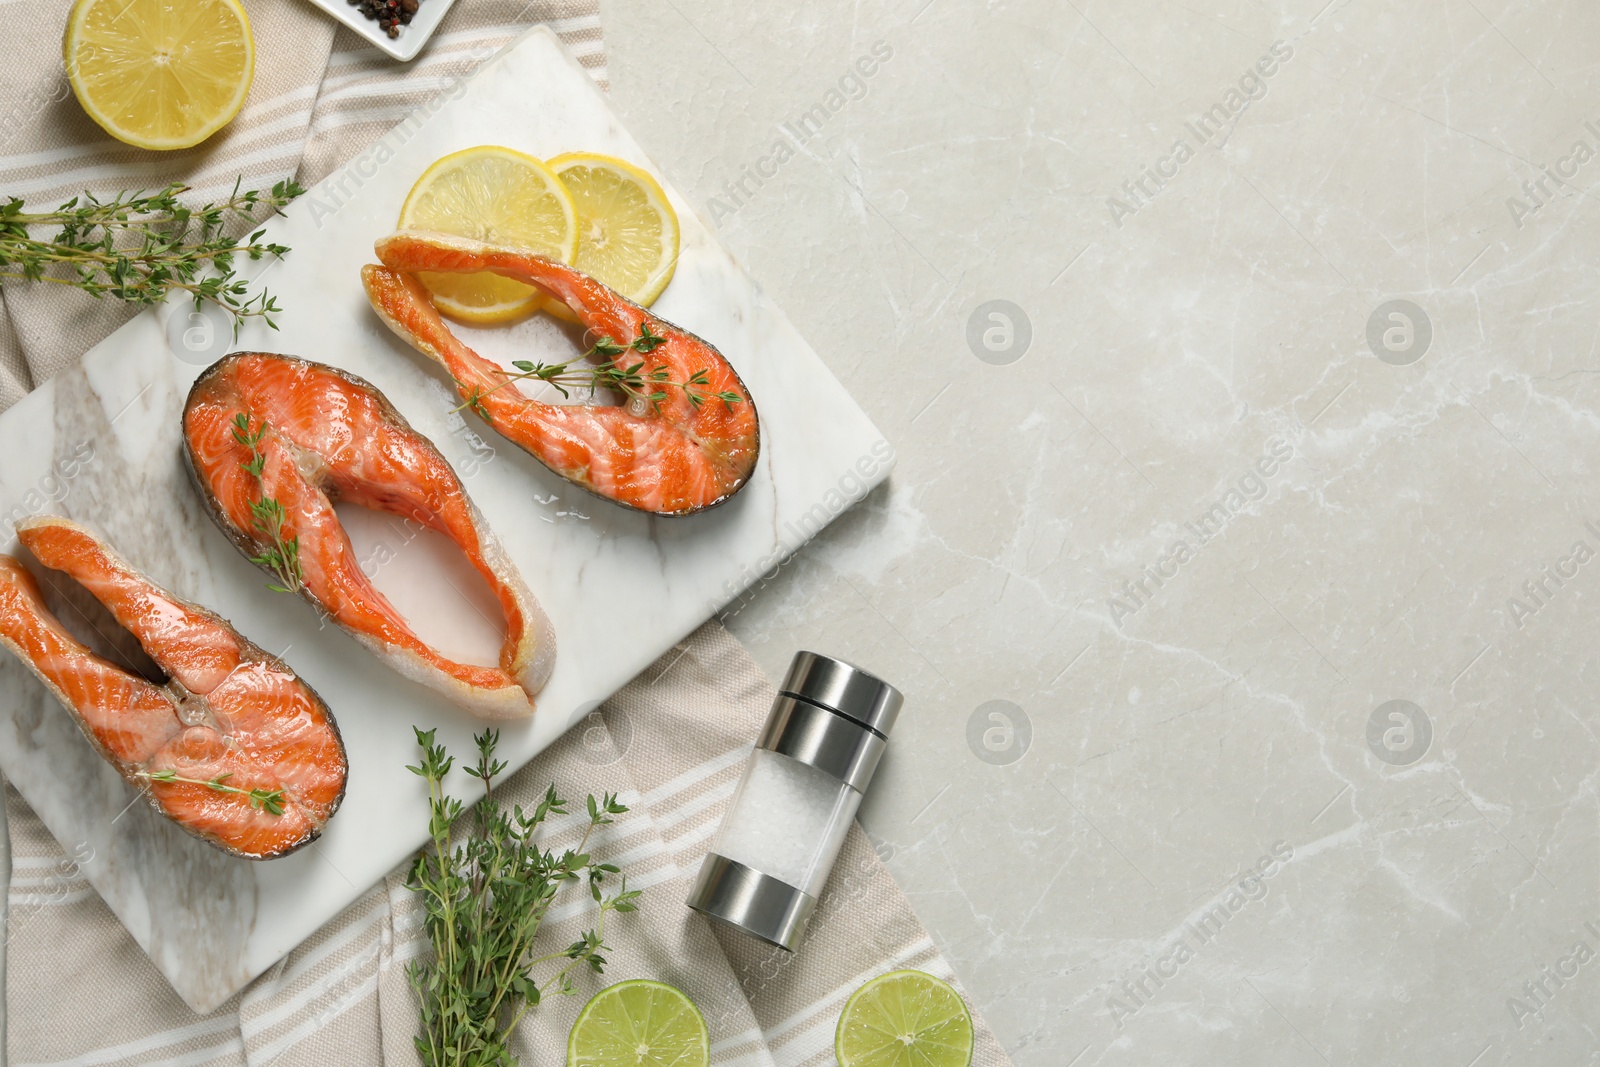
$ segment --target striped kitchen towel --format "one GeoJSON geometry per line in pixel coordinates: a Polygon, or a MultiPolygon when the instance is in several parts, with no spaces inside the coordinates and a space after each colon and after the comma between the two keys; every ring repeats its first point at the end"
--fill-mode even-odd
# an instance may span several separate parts
{"type": "MultiPolygon", "coordinates": [[[[569,799],[616,790],[631,811],[601,833],[593,853],[620,866],[644,893],[639,913],[608,918],[609,965],[604,977],[583,973],[576,996],[545,1000],[519,1028],[518,1050],[524,1064],[561,1064],[568,1032],[587,996],[610,982],[639,976],[668,981],[689,993],[706,1017],[718,1067],[816,1067],[833,1062],[833,1032],[847,995],[872,976],[910,966],[953,981],[955,977],[859,827],[853,827],[800,950],[790,955],[712,924],[683,905],[775,689],[720,623],[710,622],[664,657],[500,788],[502,800],[533,806],[551,781],[569,799]]],[[[225,1006],[205,1018],[190,1013],[77,872],[77,858],[64,853],[16,794],[7,791],[14,869],[7,923],[7,1040],[10,1067],[77,1064],[292,1065],[413,1065],[417,1008],[403,969],[426,948],[418,903],[396,871],[225,1006]]],[[[560,950],[593,924],[593,903],[580,889],[553,908],[535,952],[560,950]]],[[[976,1065],[1004,1067],[1010,1062],[977,1015],[976,1065]]],[[[547,841],[556,848],[577,842],[579,818],[552,825],[547,841]]]]}
{"type": "MultiPolygon", "coordinates": [[[[0,201],[14,196],[50,208],[86,190],[105,196],[126,189],[158,189],[175,180],[189,184],[194,204],[226,196],[237,177],[248,190],[294,176],[308,187],[379,136],[449,79],[467,74],[534,23],[548,24],[598,81],[605,83],[605,58],[597,0],[464,0],[454,5],[419,56],[406,65],[394,62],[304,0],[244,0],[256,42],[257,60],[253,86],[241,114],[221,132],[192,150],[153,154],[109,138],[75,103],[60,60],[62,35],[70,4],[62,0],[0,0],[8,20],[9,58],[0,68],[0,201]]],[[[134,310],[112,299],[98,300],[63,286],[7,280],[0,284],[0,410],[72,362],[132,316],[134,310]]]]}

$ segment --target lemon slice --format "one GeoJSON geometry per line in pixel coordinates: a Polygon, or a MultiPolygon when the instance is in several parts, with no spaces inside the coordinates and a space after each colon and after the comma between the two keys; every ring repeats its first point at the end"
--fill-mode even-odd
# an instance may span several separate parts
{"type": "Polygon", "coordinates": [[[621,982],[600,991],[585,1005],[569,1036],[568,1067],[709,1067],[708,1029],[700,1012],[685,994],[669,984],[641,979],[621,982]]]}
{"type": "MultiPolygon", "coordinates": [[[[487,145],[462,150],[437,160],[422,174],[409,193],[400,213],[399,228],[431,230],[501,246],[527,250],[569,264],[579,248],[577,216],[573,201],[555,173],[539,159],[506,147],[487,145]]],[[[456,274],[422,272],[418,275],[441,311],[465,322],[488,324],[513,320],[541,306],[538,289],[488,273],[456,274]]]]}
{"type": "MultiPolygon", "coordinates": [[[[638,304],[649,307],[672,279],[679,251],[678,219],[659,183],[649,173],[625,161],[596,153],[574,152],[554,157],[548,162],[571,194],[579,214],[578,247],[573,265],[638,304]]],[[[546,301],[547,310],[563,318],[573,318],[564,305],[552,299],[546,301]]]]}
{"type": "Polygon", "coordinates": [[[138,147],[159,150],[182,149],[198,144],[233,119],[243,105],[253,79],[253,41],[247,15],[237,0],[77,0],[69,13],[63,44],[64,63],[71,87],[85,112],[114,138],[138,147]]]}
{"type": "Polygon", "coordinates": [[[866,983],[851,996],[841,1014],[836,1033],[836,1056],[839,1067],[968,1067],[973,1056],[974,1032],[971,1016],[961,996],[950,985],[922,971],[904,970],[883,975],[866,983]]]}

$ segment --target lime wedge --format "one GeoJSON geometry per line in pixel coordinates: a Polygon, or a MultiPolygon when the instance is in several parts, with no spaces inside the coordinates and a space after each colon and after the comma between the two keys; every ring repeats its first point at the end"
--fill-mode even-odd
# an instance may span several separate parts
{"type": "Polygon", "coordinates": [[[969,1067],[975,1046],[972,1019],[961,996],[948,984],[924,972],[903,969],[875,978],[858,989],[846,1003],[837,1027],[835,1046],[839,1067],[969,1067]]]}
{"type": "Polygon", "coordinates": [[[585,1005],[571,1031],[568,1049],[568,1067],[709,1067],[709,1047],[707,1027],[700,1012],[687,996],[672,985],[641,979],[619,982],[599,992],[585,1005]]]}

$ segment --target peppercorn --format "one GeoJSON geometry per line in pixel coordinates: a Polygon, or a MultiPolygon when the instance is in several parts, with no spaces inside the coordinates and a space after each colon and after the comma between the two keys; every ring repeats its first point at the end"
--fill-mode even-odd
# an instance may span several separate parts
{"type": "Polygon", "coordinates": [[[365,17],[376,22],[379,29],[383,30],[391,39],[397,37],[402,26],[410,24],[420,8],[421,0],[347,0],[351,7],[355,7],[365,17]]]}

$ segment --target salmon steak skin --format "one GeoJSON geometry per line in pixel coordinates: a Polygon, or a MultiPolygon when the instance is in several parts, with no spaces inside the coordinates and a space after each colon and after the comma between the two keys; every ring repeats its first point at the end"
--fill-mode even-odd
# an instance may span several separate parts
{"type": "Polygon", "coordinates": [[[625,507],[663,516],[690,515],[726,502],[748,483],[760,454],[759,420],[749,390],[723,355],[707,341],[654,315],[583,272],[534,253],[423,231],[400,231],[375,243],[380,265],[363,266],[362,279],[371,305],[392,331],[449,372],[460,395],[501,434],[564,479],[625,507]],[[600,356],[616,369],[637,367],[640,383],[654,393],[654,400],[626,405],[543,403],[516,389],[508,372],[455,337],[415,275],[417,271],[466,273],[489,272],[534,286],[568,306],[593,340],[606,342],[614,354],[600,356]]]}
{"type": "Polygon", "coordinates": [[[183,411],[183,454],[196,488],[210,516],[241,552],[277,578],[274,587],[297,593],[390,667],[484,719],[517,719],[534,714],[534,698],[554,668],[555,640],[550,622],[444,456],[368,382],[343,370],[290,356],[243,351],[226,356],[201,373],[190,390],[183,411]],[[406,519],[440,533],[457,545],[496,596],[505,617],[506,631],[496,666],[456,662],[422,640],[365,573],[333,505],[339,500],[406,519]]]}
{"type": "Polygon", "coordinates": [[[225,618],[167,592],[134,569],[90,530],[63,517],[39,516],[17,523],[19,541],[46,567],[69,576],[96,598],[168,677],[160,685],[100,657],[73,637],[47,608],[32,573],[14,557],[0,554],[0,642],[23,661],[72,715],[90,744],[159,812],[185,830],[233,856],[264,860],[287,855],[317,838],[343,799],[348,775],[347,755],[334,717],[317,693],[285,664],[238,633],[225,618]]]}

